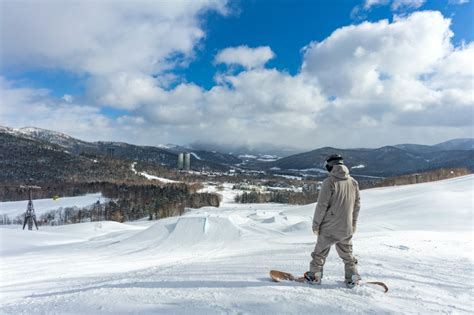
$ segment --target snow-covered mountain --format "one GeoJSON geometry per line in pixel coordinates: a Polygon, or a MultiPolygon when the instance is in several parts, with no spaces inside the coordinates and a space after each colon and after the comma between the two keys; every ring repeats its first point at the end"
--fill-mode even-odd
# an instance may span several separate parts
{"type": "Polygon", "coordinates": [[[465,150],[474,150],[474,139],[455,139],[447,141],[431,146],[427,145],[411,144],[405,144],[395,145],[395,147],[416,153],[430,153],[434,152],[456,150],[454,151],[465,150]]]}
{"type": "Polygon", "coordinates": [[[186,215],[155,221],[141,221],[124,224],[113,222],[96,222],[56,227],[44,227],[37,231],[23,231],[18,228],[0,228],[1,279],[0,286],[0,314],[130,314],[328,314],[472,314],[474,297],[473,252],[472,190],[474,175],[423,184],[366,190],[361,191],[362,208],[360,213],[358,230],[354,237],[354,252],[359,262],[359,270],[363,279],[384,281],[389,287],[388,293],[366,286],[346,290],[342,282],[344,271],[342,262],[333,249],[326,263],[322,286],[293,283],[274,283],[269,280],[268,273],[270,269],[279,269],[299,275],[306,271],[316,239],[311,230],[311,221],[315,205],[295,206],[276,204],[232,204],[230,184],[225,186],[222,208],[205,208],[189,211],[186,215]]]}
{"type": "Polygon", "coordinates": [[[86,144],[86,142],[77,139],[63,133],[45,129],[34,127],[23,127],[25,128],[13,129],[19,134],[33,139],[37,139],[45,141],[67,148],[72,148],[79,144],[86,144]]]}
{"type": "Polygon", "coordinates": [[[92,147],[89,143],[72,137],[63,133],[59,132],[36,127],[11,128],[2,126],[0,126],[0,133],[7,133],[11,135],[34,140],[38,140],[57,145],[66,149],[67,150],[73,150],[78,147],[92,147]]]}
{"type": "Polygon", "coordinates": [[[474,148],[474,139],[470,139],[468,138],[466,139],[455,139],[441,143],[438,144],[433,147],[435,147],[439,150],[473,150],[474,148]]]}

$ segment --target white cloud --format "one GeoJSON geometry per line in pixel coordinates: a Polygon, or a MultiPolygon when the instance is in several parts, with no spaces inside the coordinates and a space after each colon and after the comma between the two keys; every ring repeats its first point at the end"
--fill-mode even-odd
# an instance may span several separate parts
{"type": "Polygon", "coordinates": [[[123,109],[133,110],[147,103],[152,102],[158,98],[163,93],[162,89],[157,86],[157,82],[153,77],[138,72],[134,73],[130,72],[122,72],[110,77],[106,76],[95,76],[88,80],[87,85],[87,91],[89,99],[93,100],[97,104],[123,109]]]}
{"type": "Polygon", "coordinates": [[[469,3],[469,0],[448,0],[448,4],[453,5],[460,5],[469,3]]]}
{"type": "Polygon", "coordinates": [[[210,110],[214,111],[216,114],[225,109],[232,110],[233,117],[257,117],[260,115],[267,115],[277,112],[301,113],[305,114],[319,111],[326,106],[325,101],[320,92],[319,87],[306,82],[304,77],[300,76],[292,76],[288,74],[280,72],[274,69],[253,69],[255,70],[245,71],[235,76],[228,76],[223,78],[224,84],[213,88],[208,94],[207,102],[210,106],[210,110]]]}
{"type": "Polygon", "coordinates": [[[155,84],[167,87],[174,78],[163,72],[186,64],[193,56],[196,45],[206,36],[202,28],[200,14],[206,11],[216,11],[223,15],[227,13],[226,0],[176,1],[153,1],[149,0],[127,1],[62,1],[47,0],[43,1],[24,2],[4,1],[0,2],[2,25],[2,48],[0,52],[0,58],[4,67],[43,70],[48,68],[64,70],[84,75],[89,78],[87,92],[98,105],[107,105],[125,109],[133,109],[155,97],[155,84]]]}
{"type": "MultiPolygon", "coordinates": [[[[474,51],[472,43],[461,47],[453,47],[450,40],[453,35],[450,29],[450,21],[437,12],[418,12],[403,18],[395,18],[393,23],[382,21],[375,23],[366,22],[359,25],[340,28],[323,41],[318,43],[312,43],[305,48],[304,60],[302,72],[316,84],[320,85],[322,92],[334,98],[324,117],[328,125],[339,125],[352,121],[358,121],[357,133],[361,135],[368,133],[369,129],[378,135],[385,135],[391,143],[411,141],[415,142],[416,134],[408,138],[407,129],[417,134],[422,133],[426,140],[418,140],[426,143],[437,137],[428,135],[427,130],[437,130],[436,134],[446,139],[457,133],[457,136],[472,137],[472,132],[474,99],[472,86],[474,81],[474,51]],[[393,134],[388,135],[391,127],[393,134]]],[[[343,132],[350,134],[347,128],[342,128],[343,132]]]]}
{"type": "Polygon", "coordinates": [[[160,96],[153,102],[151,102],[142,108],[141,110],[150,122],[165,125],[173,126],[188,125],[195,126],[201,121],[206,119],[202,112],[204,104],[203,105],[204,99],[203,90],[198,86],[191,84],[180,84],[177,87],[170,91],[161,91],[160,96]]]}
{"type": "Polygon", "coordinates": [[[74,97],[73,96],[69,94],[64,94],[66,95],[63,95],[62,99],[66,102],[71,103],[74,99],[74,97]]]}
{"type": "Polygon", "coordinates": [[[97,134],[101,134],[106,137],[114,132],[110,125],[110,119],[100,113],[100,109],[94,106],[86,106],[59,98],[55,98],[50,95],[50,91],[43,89],[37,89],[17,87],[14,82],[7,81],[4,77],[0,77],[0,125],[16,127],[33,126],[60,131],[86,139],[93,139],[97,134]]]}
{"type": "Polygon", "coordinates": [[[365,22],[359,25],[341,28],[337,30],[322,42],[312,43],[305,48],[302,72],[322,87],[324,92],[331,96],[344,99],[354,104],[359,104],[363,105],[374,101],[397,105],[401,107],[411,107],[410,103],[419,103],[428,104],[436,91],[430,91],[420,76],[432,73],[437,65],[444,62],[445,58],[451,54],[453,50],[450,40],[452,33],[449,28],[451,20],[443,18],[439,12],[422,12],[413,14],[405,18],[396,18],[392,24],[385,20],[375,23],[365,22]]]}
{"type": "Polygon", "coordinates": [[[473,88],[474,82],[474,43],[469,44],[458,48],[454,50],[441,61],[436,64],[432,75],[427,82],[432,89],[450,91],[460,94],[459,101],[466,104],[472,103],[474,90],[473,88]],[[470,91],[472,93],[465,93],[470,91]]]}
{"type": "MultiPolygon", "coordinates": [[[[152,122],[167,125],[213,128],[218,123],[240,126],[244,125],[253,128],[256,124],[264,123],[269,127],[282,126],[289,127],[292,117],[296,117],[300,127],[311,128],[316,126],[314,114],[322,110],[326,105],[326,101],[321,95],[318,87],[307,83],[302,76],[291,76],[273,69],[253,69],[234,75],[223,76],[220,84],[207,91],[193,84],[180,84],[175,89],[168,91],[162,91],[161,95],[152,102],[137,110],[152,122]],[[259,86],[258,90],[254,86],[259,86]]],[[[239,136],[239,131],[229,129],[230,137],[239,136]]],[[[221,137],[227,137],[222,132],[221,137]]],[[[279,129],[273,132],[280,133],[279,129]]]]}
{"type": "Polygon", "coordinates": [[[326,139],[360,146],[361,139],[380,145],[389,143],[408,142],[434,143],[443,139],[458,137],[472,137],[472,132],[474,99],[472,86],[474,81],[473,72],[474,63],[472,43],[455,49],[450,42],[451,36],[449,20],[434,12],[414,13],[406,18],[396,18],[392,24],[385,21],[369,23],[339,29],[321,43],[313,43],[306,48],[303,72],[316,84],[321,85],[322,93],[335,99],[319,118],[320,129],[334,130],[333,126],[339,126],[336,132],[331,132],[326,139]],[[350,133],[352,127],[358,120],[357,129],[350,133]]]}
{"type": "Polygon", "coordinates": [[[391,7],[392,10],[397,10],[405,8],[416,9],[420,8],[426,1],[427,0],[393,0],[391,7]]]}
{"type": "Polygon", "coordinates": [[[380,6],[387,5],[391,3],[391,8],[394,12],[395,11],[403,9],[417,9],[424,5],[425,1],[427,0],[366,0],[364,4],[364,8],[365,10],[369,10],[374,6],[380,6]]]}
{"type": "Polygon", "coordinates": [[[386,5],[391,1],[389,0],[366,0],[364,4],[364,9],[368,10],[369,9],[374,6],[386,5]]]}
{"type": "Polygon", "coordinates": [[[150,1],[146,0],[132,1],[70,1],[64,2],[52,0],[48,1],[24,2],[5,1],[1,2],[2,12],[2,60],[9,64],[28,65],[34,67],[54,67],[94,75],[106,75],[129,70],[152,74],[173,66],[175,61],[169,56],[173,54],[181,55],[185,58],[192,56],[194,45],[205,36],[198,18],[199,13],[206,10],[216,10],[225,14],[225,2],[216,0],[188,1],[150,1]]]}
{"type": "Polygon", "coordinates": [[[216,55],[215,60],[216,63],[223,63],[229,65],[240,65],[248,69],[264,66],[267,62],[276,56],[269,46],[263,46],[254,48],[250,48],[244,45],[242,46],[234,47],[230,47],[222,50],[216,55]]]}

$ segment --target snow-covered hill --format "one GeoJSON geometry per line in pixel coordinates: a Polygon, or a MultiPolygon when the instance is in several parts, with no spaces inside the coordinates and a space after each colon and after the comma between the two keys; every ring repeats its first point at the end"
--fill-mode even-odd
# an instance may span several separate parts
{"type": "Polygon", "coordinates": [[[359,313],[382,314],[470,314],[474,311],[473,238],[473,216],[472,193],[474,175],[438,182],[399,187],[383,188],[363,191],[359,230],[354,238],[354,251],[359,260],[359,268],[363,279],[384,281],[391,288],[387,295],[375,288],[363,287],[350,290],[343,287],[343,265],[333,249],[326,263],[323,285],[314,287],[295,283],[275,283],[268,280],[269,269],[279,269],[299,274],[307,270],[311,252],[316,240],[311,231],[311,221],[314,205],[294,206],[275,204],[256,204],[238,205],[226,201],[220,208],[205,208],[188,212],[185,216],[126,224],[111,222],[88,223],[46,228],[33,232],[1,227],[0,314],[157,314],[223,314],[349,314],[359,313]]]}
{"type": "Polygon", "coordinates": [[[63,133],[45,129],[34,127],[25,127],[23,128],[15,129],[18,133],[27,137],[34,139],[38,139],[46,141],[60,146],[66,148],[71,148],[75,145],[82,143],[86,143],[63,133]]]}
{"type": "Polygon", "coordinates": [[[59,132],[36,127],[11,128],[2,126],[0,126],[0,132],[7,133],[16,136],[36,140],[40,140],[54,144],[69,150],[76,146],[91,146],[87,142],[77,139],[63,133],[59,132]]]}

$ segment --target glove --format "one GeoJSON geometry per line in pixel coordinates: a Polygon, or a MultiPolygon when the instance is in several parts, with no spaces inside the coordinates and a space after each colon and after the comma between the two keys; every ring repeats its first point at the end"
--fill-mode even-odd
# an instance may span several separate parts
{"type": "Polygon", "coordinates": [[[312,229],[314,234],[317,236],[319,235],[319,230],[320,226],[316,224],[314,223],[316,222],[313,222],[312,229]]]}

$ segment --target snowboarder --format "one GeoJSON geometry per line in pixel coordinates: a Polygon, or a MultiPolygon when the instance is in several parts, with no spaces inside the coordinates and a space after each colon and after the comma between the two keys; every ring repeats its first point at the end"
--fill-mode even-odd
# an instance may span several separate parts
{"type": "Polygon", "coordinates": [[[357,220],[360,207],[360,199],[358,182],[349,175],[349,170],[344,164],[342,156],[337,154],[333,154],[328,157],[325,162],[325,166],[329,173],[329,177],[323,181],[319,194],[313,220],[312,228],[315,235],[317,235],[317,243],[314,250],[311,255],[310,270],[304,274],[305,279],[312,284],[320,284],[323,276],[323,267],[332,245],[335,245],[338,254],[345,264],[345,282],[347,287],[351,288],[355,286],[361,279],[356,267],[357,261],[352,254],[352,237],[356,229],[357,220]]]}

